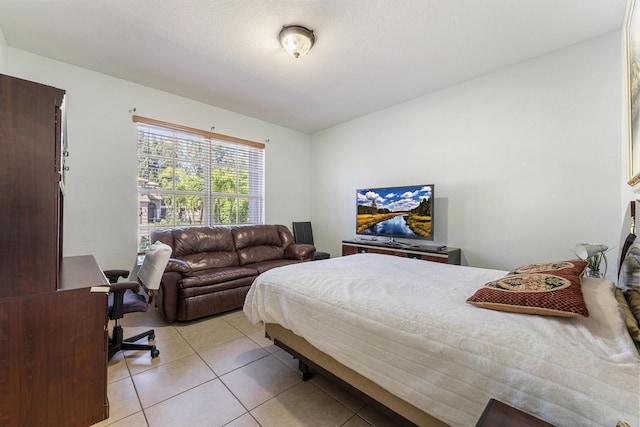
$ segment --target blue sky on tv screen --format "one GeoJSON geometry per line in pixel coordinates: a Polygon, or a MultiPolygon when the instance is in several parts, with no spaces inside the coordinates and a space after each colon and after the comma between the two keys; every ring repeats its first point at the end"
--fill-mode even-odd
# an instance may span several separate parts
{"type": "Polygon", "coordinates": [[[411,186],[403,187],[383,188],[363,189],[357,191],[357,204],[364,206],[371,206],[374,200],[377,208],[386,208],[393,212],[397,212],[408,211],[417,207],[423,199],[431,199],[433,192],[433,185],[422,185],[420,186],[411,186]]]}

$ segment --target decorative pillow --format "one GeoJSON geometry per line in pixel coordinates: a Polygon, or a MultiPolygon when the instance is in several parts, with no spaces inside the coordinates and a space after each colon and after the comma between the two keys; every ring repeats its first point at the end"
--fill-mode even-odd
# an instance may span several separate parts
{"type": "Polygon", "coordinates": [[[638,322],[634,316],[625,296],[620,288],[616,288],[615,292],[615,296],[621,309],[623,313],[625,324],[630,335],[639,351],[640,351],[640,328],[638,322]]]}
{"type": "Polygon", "coordinates": [[[566,261],[527,265],[514,270],[508,275],[500,279],[487,283],[466,301],[478,307],[511,312],[567,317],[588,317],[588,310],[583,298],[580,281],[587,265],[586,261],[573,260],[566,261]]]}
{"type": "Polygon", "coordinates": [[[515,274],[532,273],[547,273],[556,275],[582,276],[586,268],[587,262],[585,261],[572,260],[570,261],[565,261],[530,264],[512,270],[509,275],[515,274]]]}
{"type": "Polygon", "coordinates": [[[631,289],[626,291],[626,299],[631,312],[640,326],[640,290],[635,289],[631,289]]]}

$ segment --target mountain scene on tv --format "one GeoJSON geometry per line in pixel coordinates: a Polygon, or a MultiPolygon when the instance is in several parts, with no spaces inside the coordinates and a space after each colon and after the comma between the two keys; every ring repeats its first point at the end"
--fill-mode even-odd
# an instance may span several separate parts
{"type": "Polygon", "coordinates": [[[432,208],[433,186],[413,186],[411,187],[404,187],[365,189],[357,191],[357,234],[390,235],[413,237],[425,237],[430,238],[432,234],[432,208]]]}

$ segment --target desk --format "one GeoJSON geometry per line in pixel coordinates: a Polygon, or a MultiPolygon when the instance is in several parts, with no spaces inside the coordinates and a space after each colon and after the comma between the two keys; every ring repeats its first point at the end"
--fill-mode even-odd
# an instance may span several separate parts
{"type": "Polygon", "coordinates": [[[0,300],[0,397],[0,425],[41,426],[87,426],[98,422],[108,417],[109,407],[107,396],[107,363],[108,337],[107,294],[103,292],[90,292],[90,286],[109,285],[92,256],[63,258],[59,290],[0,300]]]}

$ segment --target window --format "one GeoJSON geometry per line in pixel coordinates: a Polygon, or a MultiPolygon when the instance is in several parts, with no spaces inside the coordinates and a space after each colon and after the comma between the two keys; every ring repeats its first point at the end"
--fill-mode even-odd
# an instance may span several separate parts
{"type": "Polygon", "coordinates": [[[138,205],[138,249],[145,252],[148,247],[150,234],[153,229],[197,225],[236,224],[264,224],[264,144],[247,141],[236,138],[134,116],[133,120],[137,123],[138,205]]]}

